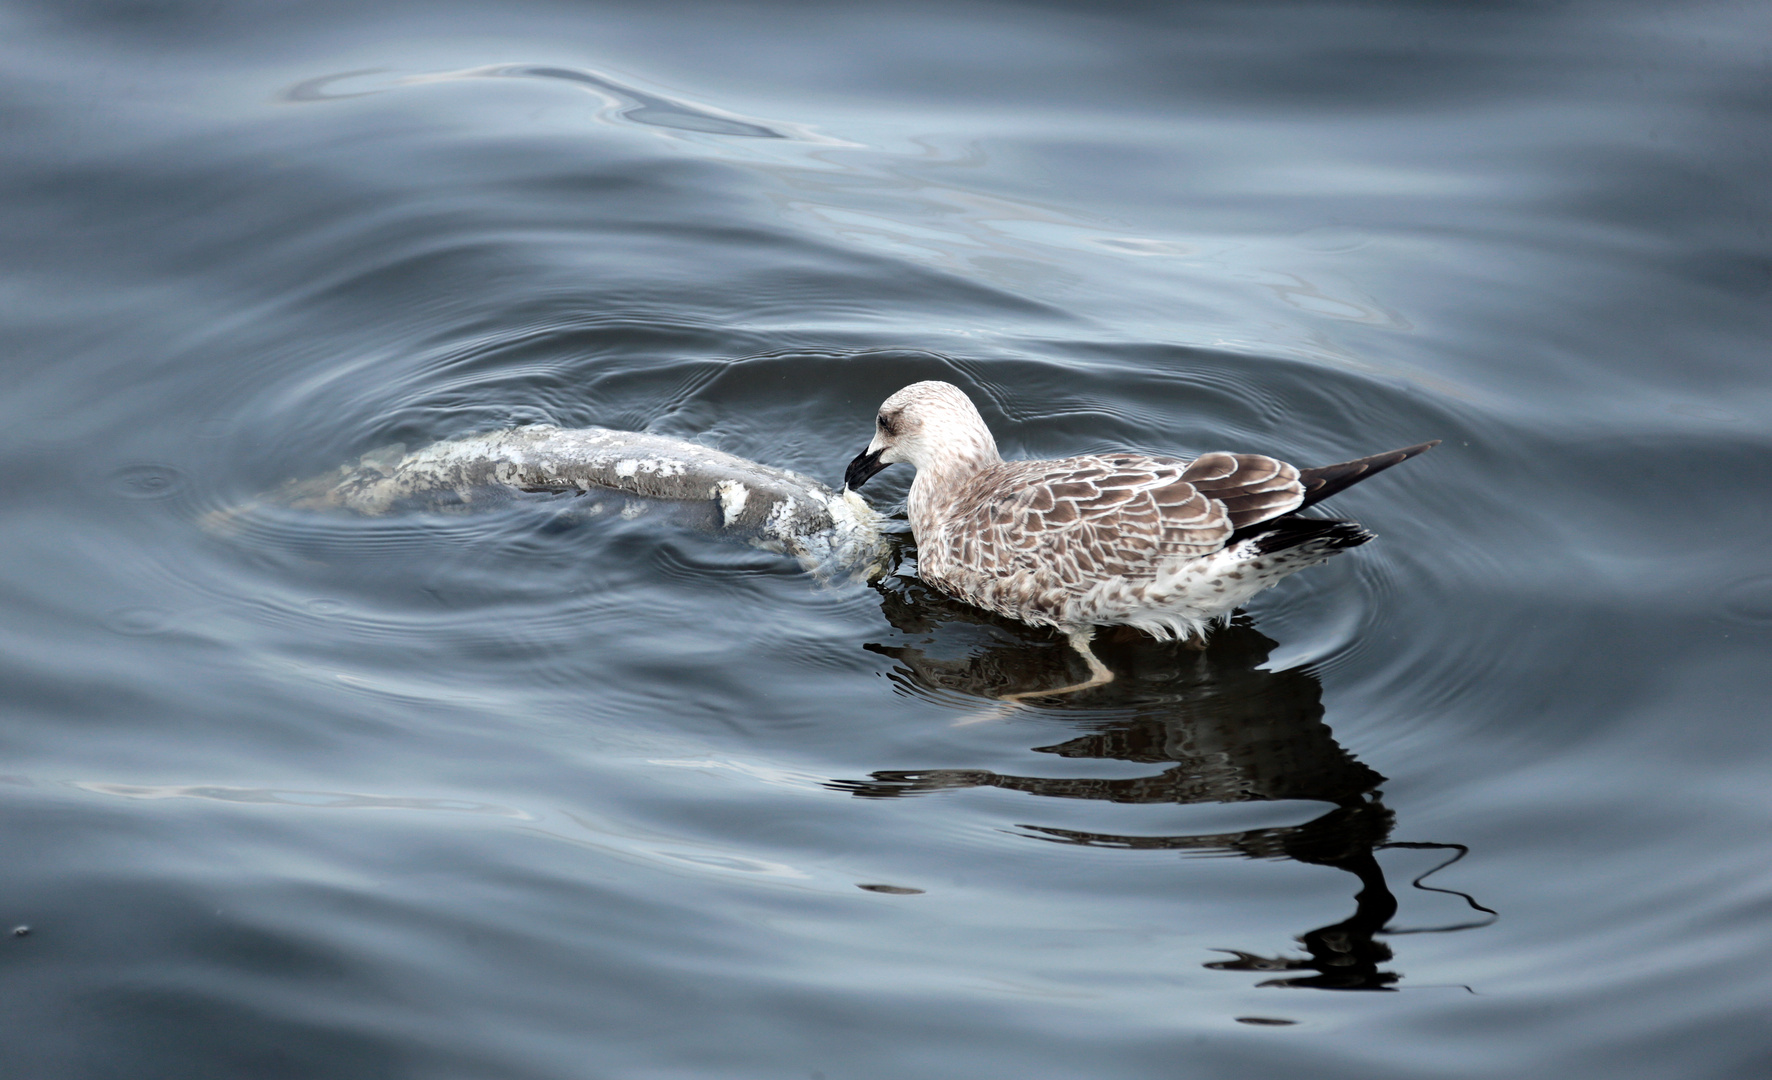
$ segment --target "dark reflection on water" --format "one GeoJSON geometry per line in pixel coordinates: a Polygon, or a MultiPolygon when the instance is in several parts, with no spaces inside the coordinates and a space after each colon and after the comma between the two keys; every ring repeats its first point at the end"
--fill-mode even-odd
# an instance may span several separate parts
{"type": "MultiPolygon", "coordinates": [[[[1305,668],[1271,671],[1265,665],[1275,643],[1241,620],[1218,631],[1206,648],[1188,648],[1124,633],[1100,641],[1099,654],[1121,674],[1113,684],[1074,696],[1083,710],[1111,709],[1115,718],[1079,720],[1089,733],[1032,751],[1074,759],[1108,759],[1145,764],[1175,762],[1158,774],[1116,779],[1027,776],[958,768],[874,771],[868,780],[836,780],[829,787],[876,799],[985,786],[1051,798],[1097,800],[1128,804],[1182,804],[1298,800],[1332,803],[1335,809],[1301,824],[1230,833],[1169,836],[1112,834],[1034,825],[1018,826],[1028,835],[1056,842],[1139,851],[1164,850],[1287,860],[1345,870],[1360,882],[1354,916],[1299,936],[1308,958],[1266,958],[1229,948],[1237,959],[1205,964],[1215,970],[1316,972],[1262,982],[1262,986],[1355,990],[1390,989],[1402,976],[1379,967],[1393,958],[1390,947],[1379,940],[1399,906],[1373,853],[1389,847],[1442,848],[1465,854],[1462,845],[1388,842],[1395,821],[1378,788],[1385,778],[1347,753],[1324,722],[1321,682],[1305,668]]],[[[937,659],[922,647],[868,645],[900,663],[893,676],[935,692],[956,692],[988,699],[1072,681],[1080,661],[1068,647],[1038,650],[1013,642],[984,647],[954,659],[937,659]]],[[[1014,624],[952,602],[915,582],[890,578],[881,588],[887,619],[906,634],[929,635],[953,619],[1015,630],[1014,624]]],[[[1470,929],[1487,925],[1496,913],[1465,896],[1471,907],[1491,917],[1442,929],[1470,929]]]]}
{"type": "MultiPolygon", "coordinates": [[[[12,0],[0,16],[0,928],[0,1035],[5,1079],[279,1077],[512,1080],[845,1077],[1745,1079],[1772,1075],[1769,840],[1772,420],[1765,356],[1772,337],[1772,8],[1763,3],[946,3],[937,5],[178,0],[12,0]],[[382,448],[535,421],[652,430],[836,481],[885,395],[920,377],[965,385],[1011,456],[1253,449],[1311,465],[1440,437],[1441,448],[1337,499],[1380,539],[1265,593],[1203,654],[1134,639],[1103,644],[1121,680],[1097,693],[997,711],[994,696],[1071,683],[1081,670],[1061,640],[967,615],[913,583],[814,582],[789,560],[695,536],[657,515],[584,521],[539,497],[474,514],[363,520],[269,512],[233,532],[209,530],[212,512],[382,448]],[[1398,993],[1276,993],[1266,982],[1398,993]]],[[[867,492],[891,510],[908,478],[886,473],[867,492]]]]}

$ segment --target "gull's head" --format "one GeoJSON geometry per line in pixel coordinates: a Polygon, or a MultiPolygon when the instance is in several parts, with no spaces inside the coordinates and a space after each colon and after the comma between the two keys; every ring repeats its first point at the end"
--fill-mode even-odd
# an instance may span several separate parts
{"type": "Polygon", "coordinates": [[[993,437],[970,399],[957,387],[941,381],[914,382],[886,399],[875,417],[875,434],[867,449],[850,463],[845,474],[845,486],[854,490],[891,463],[906,462],[919,470],[955,468],[972,469],[1000,460],[993,437]]]}

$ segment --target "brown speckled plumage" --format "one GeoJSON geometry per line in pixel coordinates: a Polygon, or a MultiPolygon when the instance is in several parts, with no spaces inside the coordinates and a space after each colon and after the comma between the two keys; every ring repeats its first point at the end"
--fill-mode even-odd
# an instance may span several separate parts
{"type": "Polygon", "coordinates": [[[908,385],[881,405],[875,439],[848,471],[852,487],[893,461],[909,462],[918,469],[906,503],[917,545],[919,576],[961,599],[1010,617],[1064,630],[1098,669],[1085,644],[1094,625],[1134,625],[1162,637],[1198,634],[1278,579],[1372,538],[1356,524],[1290,516],[1350,484],[1435,445],[1431,443],[1340,465],[1304,471],[1266,455],[1216,452],[1188,460],[1120,452],[1040,461],[1003,461],[978,411],[960,389],[941,381],[908,385]]]}

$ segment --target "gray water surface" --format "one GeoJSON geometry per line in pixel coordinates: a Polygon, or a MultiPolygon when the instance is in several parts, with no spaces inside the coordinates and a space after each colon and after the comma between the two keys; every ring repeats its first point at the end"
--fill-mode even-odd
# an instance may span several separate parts
{"type": "MultiPolygon", "coordinates": [[[[1772,724],[1772,553],[1764,525],[1772,474],[1772,8],[1746,3],[938,5],[19,3],[0,3],[0,929],[0,1045],[8,1078],[1081,1078],[1760,1077],[1772,1072],[1772,724]],[[286,511],[217,532],[211,513],[372,451],[526,423],[644,429],[837,481],[891,390],[933,376],[967,388],[1010,456],[1251,449],[1312,466],[1439,437],[1441,447],[1334,500],[1381,539],[1267,592],[1203,653],[1132,636],[1102,644],[1115,684],[975,724],[997,695],[1071,682],[1082,669],[1060,639],[947,601],[904,571],[877,584],[809,578],[791,559],[721,542],[656,515],[588,519],[541,495],[478,514],[366,518],[286,511]]],[[[867,487],[891,511],[910,478],[900,466],[867,487]]]]}

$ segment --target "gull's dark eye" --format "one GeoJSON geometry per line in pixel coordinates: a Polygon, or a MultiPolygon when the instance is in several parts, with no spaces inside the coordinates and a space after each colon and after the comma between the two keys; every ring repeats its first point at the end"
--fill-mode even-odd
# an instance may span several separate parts
{"type": "Polygon", "coordinates": [[[877,416],[877,425],[880,431],[889,436],[895,434],[894,428],[892,424],[884,414],[877,416]]]}

